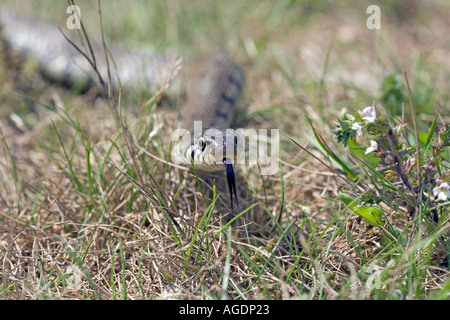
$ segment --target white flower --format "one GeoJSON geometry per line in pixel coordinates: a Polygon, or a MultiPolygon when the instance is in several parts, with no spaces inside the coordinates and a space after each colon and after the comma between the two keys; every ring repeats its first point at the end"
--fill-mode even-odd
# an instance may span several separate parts
{"type": "Polygon", "coordinates": [[[365,154],[367,154],[377,150],[378,149],[378,145],[376,141],[372,140],[370,142],[370,147],[366,149],[365,154]]]}
{"type": "Polygon", "coordinates": [[[357,130],[357,135],[362,136],[362,130],[363,126],[358,122],[354,122],[352,125],[351,129],[355,130],[356,132],[357,130]]]}
{"type": "Polygon", "coordinates": [[[400,124],[396,125],[393,129],[394,133],[397,135],[399,135],[403,129],[405,126],[406,128],[406,124],[400,124]]]}
{"type": "Polygon", "coordinates": [[[405,169],[406,173],[409,173],[415,164],[416,163],[416,159],[414,158],[410,158],[406,160],[404,164],[405,169]]]}
{"type": "Polygon", "coordinates": [[[434,196],[437,196],[437,200],[440,201],[447,201],[448,198],[450,198],[450,187],[448,183],[447,182],[443,182],[438,186],[433,189],[433,192],[434,196]]]}
{"type": "Polygon", "coordinates": [[[361,112],[363,121],[364,120],[366,120],[370,123],[372,123],[375,121],[376,117],[376,111],[374,106],[369,106],[365,108],[364,108],[362,112],[361,112]]]}

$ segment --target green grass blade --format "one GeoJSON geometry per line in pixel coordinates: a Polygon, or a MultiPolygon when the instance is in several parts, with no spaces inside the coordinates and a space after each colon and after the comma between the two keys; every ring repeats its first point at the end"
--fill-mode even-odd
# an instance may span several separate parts
{"type": "Polygon", "coordinates": [[[311,121],[312,120],[308,120],[312,129],[317,142],[318,142],[321,147],[326,153],[329,156],[340,165],[343,170],[347,175],[352,180],[356,178],[356,176],[352,171],[345,163],[342,159],[335,154],[327,145],[325,141],[318,131],[315,129],[311,121]]]}

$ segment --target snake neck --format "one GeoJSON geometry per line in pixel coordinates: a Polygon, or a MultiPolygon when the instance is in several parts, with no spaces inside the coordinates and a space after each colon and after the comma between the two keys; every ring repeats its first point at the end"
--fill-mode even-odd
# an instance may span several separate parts
{"type": "Polygon", "coordinates": [[[222,129],[232,127],[236,108],[236,104],[241,95],[244,84],[244,75],[240,66],[224,53],[216,53],[192,74],[192,78],[190,79],[188,100],[186,104],[182,109],[183,115],[181,123],[181,127],[189,130],[193,128],[194,121],[201,121],[202,128],[215,128],[222,129]]]}

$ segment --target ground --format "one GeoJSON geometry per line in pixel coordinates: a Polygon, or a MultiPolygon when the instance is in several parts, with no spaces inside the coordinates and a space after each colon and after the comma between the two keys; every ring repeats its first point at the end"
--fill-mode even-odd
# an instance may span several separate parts
{"type": "MultiPolygon", "coordinates": [[[[415,112],[421,128],[427,129],[437,114],[439,123],[449,123],[448,90],[450,63],[448,56],[450,6],[442,0],[424,4],[420,1],[386,1],[380,5],[380,29],[367,28],[369,2],[295,1],[199,1],[138,2],[102,2],[102,14],[107,42],[127,48],[176,53],[186,57],[200,59],[218,51],[225,51],[244,67],[246,84],[237,123],[242,127],[280,129],[280,150],[279,169],[275,175],[261,176],[257,166],[244,166],[238,173],[239,194],[248,226],[243,233],[227,226],[227,208],[211,200],[213,182],[199,184],[193,172],[168,165],[169,137],[183,104],[182,98],[168,96],[154,101],[150,92],[129,92],[122,99],[123,119],[139,149],[137,158],[132,158],[123,132],[106,100],[98,97],[96,89],[80,94],[44,80],[30,61],[18,70],[3,58],[0,67],[0,147],[0,274],[2,299],[306,299],[448,299],[450,294],[449,272],[439,264],[446,251],[435,241],[429,259],[413,262],[415,254],[410,247],[397,245],[386,250],[382,232],[350,212],[339,199],[339,191],[362,190],[367,184],[351,182],[342,176],[314,138],[309,120],[335,151],[350,159],[345,149],[337,144],[332,132],[343,109],[354,112],[374,104],[383,112],[391,114],[410,124],[413,120],[406,94],[395,104],[387,103],[396,98],[386,79],[403,84],[405,72],[411,83],[415,112]],[[173,215],[183,232],[170,226],[168,215],[173,215]],[[129,177],[141,182],[147,195],[131,183],[129,177]],[[380,281],[379,288],[369,284],[374,279],[380,281]],[[110,161],[130,176],[125,177],[110,161]]],[[[54,24],[65,25],[67,3],[58,1],[33,1],[24,6],[7,0],[0,6],[54,24]]],[[[97,3],[80,1],[82,18],[93,40],[100,40],[97,3]]],[[[411,223],[388,212],[392,223],[410,231],[411,223]]],[[[448,230],[448,218],[442,223],[442,230],[448,230]]]]}

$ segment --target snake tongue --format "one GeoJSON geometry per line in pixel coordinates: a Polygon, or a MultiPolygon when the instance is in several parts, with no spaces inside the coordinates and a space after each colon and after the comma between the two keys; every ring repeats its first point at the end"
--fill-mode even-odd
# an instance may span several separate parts
{"type": "Polygon", "coordinates": [[[236,200],[237,205],[239,206],[236,190],[236,185],[234,172],[232,164],[228,163],[227,163],[226,159],[223,160],[225,167],[226,171],[227,181],[230,193],[231,203],[231,211],[233,211],[233,193],[236,200]]]}

